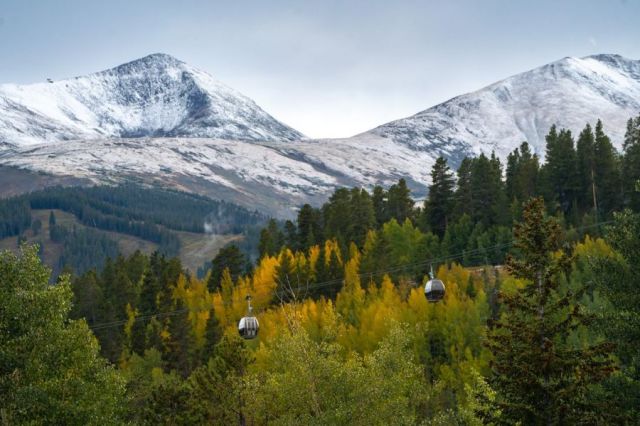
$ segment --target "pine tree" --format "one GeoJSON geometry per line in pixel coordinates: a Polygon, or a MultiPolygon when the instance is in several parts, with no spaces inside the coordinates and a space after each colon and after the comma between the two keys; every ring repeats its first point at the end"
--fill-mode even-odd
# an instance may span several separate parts
{"type": "Polygon", "coordinates": [[[286,220],[284,227],[284,245],[294,251],[298,250],[300,249],[299,244],[298,229],[295,223],[290,220],[286,220]]]}
{"type": "Polygon", "coordinates": [[[349,223],[349,215],[345,214],[349,209],[351,205],[351,200],[350,191],[346,188],[338,188],[329,199],[328,202],[323,205],[322,210],[324,225],[324,238],[329,239],[337,238],[342,245],[346,242],[343,240],[348,233],[349,223]]]}
{"type": "Polygon", "coordinates": [[[372,200],[377,226],[379,228],[390,219],[388,213],[387,198],[387,194],[385,190],[380,186],[376,185],[373,190],[372,200]]]}
{"type": "Polygon", "coordinates": [[[191,326],[188,317],[189,312],[184,300],[179,295],[180,290],[186,286],[186,277],[181,274],[174,286],[172,286],[172,305],[169,311],[173,315],[164,317],[164,328],[168,335],[164,340],[165,350],[162,358],[167,362],[167,367],[172,370],[176,370],[185,379],[192,370],[194,359],[192,359],[195,340],[191,326]]]}
{"type": "Polygon", "coordinates": [[[322,240],[322,229],[320,212],[315,209],[308,204],[304,204],[299,211],[297,221],[297,228],[298,232],[297,239],[297,247],[291,247],[292,250],[303,250],[307,249],[313,245],[322,240]]]}
{"type": "Polygon", "coordinates": [[[619,163],[618,156],[608,136],[604,133],[602,122],[598,120],[595,130],[594,155],[596,189],[598,201],[598,209],[605,216],[610,215],[613,211],[618,210],[621,206],[621,185],[619,171],[619,163]]]}
{"type": "Polygon", "coordinates": [[[425,200],[423,214],[424,218],[422,222],[428,226],[423,226],[424,230],[428,229],[440,237],[444,235],[448,223],[451,219],[454,203],[454,187],[455,183],[453,175],[448,167],[447,160],[440,156],[434,164],[431,173],[431,183],[428,198],[425,200]]]}
{"type": "Polygon", "coordinates": [[[623,148],[624,152],[623,163],[623,176],[624,204],[637,212],[640,212],[640,191],[636,190],[637,185],[640,180],[640,116],[628,120],[623,148]]]}
{"type": "Polygon", "coordinates": [[[474,227],[471,218],[467,214],[463,214],[457,221],[447,227],[445,234],[442,240],[442,247],[443,255],[450,255],[462,253],[466,250],[469,244],[469,240],[474,227]]]}
{"type": "Polygon", "coordinates": [[[395,218],[398,223],[402,223],[407,219],[413,219],[414,200],[411,198],[411,194],[406,182],[405,179],[401,178],[398,183],[391,186],[388,192],[388,201],[387,205],[390,218],[395,218]]]}
{"type": "Polygon", "coordinates": [[[595,177],[595,153],[594,149],[595,141],[591,126],[588,123],[585,128],[580,134],[577,143],[576,154],[577,160],[579,188],[578,193],[578,205],[583,212],[597,210],[597,205],[595,177]]]}
{"type": "Polygon", "coordinates": [[[344,213],[349,215],[349,226],[347,232],[347,240],[354,242],[359,248],[363,245],[368,231],[375,228],[376,222],[374,207],[371,197],[367,191],[363,189],[355,188],[351,190],[351,207],[349,211],[344,213]]]}
{"type": "Polygon", "coordinates": [[[569,215],[575,203],[578,190],[578,184],[576,155],[573,138],[569,130],[563,129],[558,133],[554,124],[546,138],[546,162],[543,168],[544,182],[543,193],[546,201],[552,205],[557,207],[551,210],[559,210],[567,216],[569,215]]]}
{"type": "Polygon", "coordinates": [[[519,199],[523,202],[537,194],[538,188],[538,178],[540,167],[538,156],[531,151],[529,144],[525,140],[520,147],[520,161],[517,185],[519,199]]]}
{"type": "Polygon", "coordinates": [[[284,244],[284,235],[280,230],[277,223],[274,219],[270,219],[266,227],[261,230],[258,247],[260,258],[267,256],[273,256],[278,253],[284,244]]]}
{"type": "Polygon", "coordinates": [[[508,204],[508,200],[506,196],[504,181],[502,179],[502,165],[499,158],[496,155],[493,151],[490,158],[491,170],[491,185],[496,191],[494,195],[495,199],[492,209],[493,217],[493,225],[505,225],[510,224],[511,220],[508,204]]]}
{"type": "Polygon", "coordinates": [[[244,271],[246,263],[246,259],[244,255],[240,250],[238,246],[234,244],[230,244],[219,251],[212,261],[212,267],[210,276],[207,284],[209,291],[213,292],[219,289],[221,279],[223,270],[228,268],[232,279],[235,282],[244,271]]]}
{"type": "Polygon", "coordinates": [[[471,216],[474,222],[480,222],[486,227],[496,224],[504,223],[508,219],[504,216],[508,213],[508,209],[504,187],[501,177],[501,169],[499,160],[492,154],[491,159],[482,154],[471,161],[470,183],[471,201],[471,216]]]}
{"type": "Polygon", "coordinates": [[[561,276],[570,259],[561,248],[561,229],[556,221],[545,216],[544,202],[539,198],[531,200],[524,208],[523,222],[514,227],[515,245],[521,255],[519,259],[508,257],[507,265],[513,275],[525,281],[525,286],[510,294],[502,293],[503,316],[490,323],[487,346],[493,354],[491,384],[497,394],[495,411],[486,414],[490,417],[499,410],[502,417],[494,420],[510,424],[518,422],[530,425],[573,424],[580,422],[597,424],[606,422],[606,401],[598,402],[589,401],[590,386],[600,382],[615,370],[610,354],[612,346],[606,342],[593,345],[572,344],[569,338],[572,332],[589,324],[590,319],[578,301],[579,296],[561,288],[561,276]]]}
{"type": "Polygon", "coordinates": [[[209,317],[206,324],[205,341],[204,346],[202,349],[201,363],[206,364],[209,358],[213,356],[215,347],[221,339],[222,335],[222,331],[218,320],[215,313],[215,309],[212,308],[209,312],[209,317]]]}
{"type": "Polygon", "coordinates": [[[506,175],[506,183],[505,187],[507,196],[510,201],[518,201],[517,179],[518,171],[520,163],[520,152],[518,147],[515,150],[508,154],[507,158],[506,175]]]}
{"type": "Polygon", "coordinates": [[[607,297],[614,309],[604,314],[601,323],[601,329],[616,345],[615,352],[620,362],[621,374],[612,377],[607,385],[621,410],[626,416],[628,420],[640,418],[640,248],[640,215],[627,210],[614,215],[615,223],[608,228],[607,239],[619,255],[593,259],[591,263],[596,289],[607,297]]]}
{"type": "Polygon", "coordinates": [[[537,155],[533,154],[528,143],[524,142],[509,155],[507,161],[506,180],[505,187],[506,199],[511,205],[510,211],[513,218],[519,218],[521,214],[520,208],[522,204],[537,193],[540,167],[537,155]]]}
{"type": "Polygon", "coordinates": [[[471,177],[473,161],[471,158],[465,157],[462,161],[457,171],[457,186],[454,197],[455,199],[454,215],[457,220],[465,214],[471,217],[472,213],[472,206],[473,194],[471,186],[471,177]]]}

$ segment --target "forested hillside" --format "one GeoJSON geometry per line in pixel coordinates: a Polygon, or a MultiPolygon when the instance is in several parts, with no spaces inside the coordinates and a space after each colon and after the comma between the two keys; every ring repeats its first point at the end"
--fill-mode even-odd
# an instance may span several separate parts
{"type": "Polygon", "coordinates": [[[9,396],[3,403],[1,417],[17,423],[41,420],[43,405],[51,419],[83,424],[94,418],[138,424],[464,424],[635,424],[640,414],[640,333],[640,117],[630,120],[623,153],[615,152],[600,121],[574,138],[567,130],[550,128],[544,163],[523,143],[503,165],[495,155],[465,159],[455,174],[441,158],[434,164],[428,198],[416,209],[404,179],[387,189],[338,188],[323,207],[301,206],[296,221],[268,222],[260,234],[259,258],[254,264],[236,247],[228,246],[213,259],[210,272],[201,279],[185,271],[179,259],[158,252],[110,258],[101,270],[92,269],[51,286],[33,248],[25,247],[20,257],[4,252],[0,258],[0,277],[3,283],[0,301],[0,340],[0,392],[9,396]],[[247,294],[261,326],[256,340],[242,340],[238,335],[238,321],[247,314],[247,294]],[[423,289],[431,269],[447,288],[443,301],[429,304],[423,289]],[[25,362],[24,352],[31,350],[75,360],[52,370],[47,356],[36,360],[47,374],[25,362]],[[84,360],[73,349],[81,339],[92,349],[84,360]],[[38,320],[41,310],[58,319],[43,327],[38,320]],[[26,346],[24,336],[30,333],[39,338],[26,346]],[[68,381],[77,386],[68,394],[68,381]]]}
{"type": "MultiPolygon", "coordinates": [[[[206,239],[205,234],[248,236],[255,234],[252,228],[258,227],[266,220],[263,216],[232,204],[186,193],[145,187],[130,184],[121,186],[71,187],[51,188],[0,201],[0,243],[10,237],[18,237],[17,247],[21,240],[28,239],[38,243],[43,251],[46,245],[60,245],[60,252],[50,264],[58,270],[65,266],[76,272],[83,272],[94,267],[101,268],[107,257],[115,257],[122,248],[122,240],[138,240],[137,248],[151,246],[166,255],[176,256],[183,251],[185,242],[190,243],[189,235],[200,234],[206,239]],[[56,221],[56,211],[72,214],[75,221],[64,220],[61,224],[56,221]],[[43,227],[48,231],[48,236],[41,233],[43,227]],[[48,217],[43,220],[41,212],[46,212],[48,217]]],[[[249,253],[256,250],[254,238],[242,244],[249,253]]]]}

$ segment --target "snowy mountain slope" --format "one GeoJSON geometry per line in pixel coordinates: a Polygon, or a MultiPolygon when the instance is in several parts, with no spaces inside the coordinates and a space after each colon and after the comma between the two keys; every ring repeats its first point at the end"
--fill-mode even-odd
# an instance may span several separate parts
{"type": "Polygon", "coordinates": [[[472,93],[462,95],[409,117],[385,124],[358,136],[365,139],[372,136],[379,136],[410,147],[418,151],[428,151],[435,155],[445,155],[454,165],[465,155],[477,155],[482,152],[487,154],[494,150],[502,159],[523,141],[528,141],[540,155],[544,155],[544,138],[552,124],[571,129],[576,135],[588,123],[602,118],[606,131],[619,148],[624,135],[626,120],[640,113],[640,60],[630,60],[617,55],[596,55],[583,58],[566,58],[503,80],[472,93]]]}
{"type": "Polygon", "coordinates": [[[424,185],[432,163],[426,152],[422,162],[411,149],[381,138],[378,145],[373,147],[352,139],[324,141],[301,141],[295,144],[284,144],[277,142],[232,141],[207,138],[119,138],[54,142],[11,148],[0,152],[0,166],[36,171],[53,176],[68,176],[97,183],[114,183],[133,180],[191,191],[230,201],[276,215],[286,217],[292,215],[295,207],[307,202],[317,204],[338,186],[371,186],[378,183],[389,185],[404,177],[422,194],[427,189],[424,185]]]}
{"type": "Polygon", "coordinates": [[[273,118],[245,96],[219,82],[208,74],[165,54],[153,54],[109,70],[65,80],[27,85],[0,85],[0,143],[16,146],[63,140],[91,139],[109,137],[177,136],[188,137],[208,137],[224,139],[277,141],[301,139],[303,135],[273,118]]]}

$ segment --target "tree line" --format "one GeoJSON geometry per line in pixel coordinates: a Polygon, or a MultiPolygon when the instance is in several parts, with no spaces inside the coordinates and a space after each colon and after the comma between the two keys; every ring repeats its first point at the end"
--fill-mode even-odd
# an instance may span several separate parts
{"type": "MultiPolygon", "coordinates": [[[[301,207],[295,221],[287,221],[281,224],[273,220],[262,230],[259,245],[260,255],[277,253],[282,246],[293,250],[304,249],[327,240],[336,239],[344,251],[351,240],[360,248],[365,244],[369,229],[379,230],[392,219],[402,225],[407,220],[431,239],[437,238],[440,245],[438,251],[444,255],[486,248],[510,241],[511,224],[522,217],[522,203],[532,197],[541,196],[545,201],[547,212],[556,216],[570,229],[575,240],[580,237],[580,228],[610,219],[613,213],[624,208],[640,211],[640,202],[635,187],[640,178],[640,117],[629,120],[622,153],[616,152],[599,119],[593,129],[588,123],[576,141],[569,130],[552,127],[546,137],[546,152],[544,163],[525,141],[507,156],[506,168],[495,154],[463,159],[455,175],[443,157],[437,159],[432,168],[428,195],[421,207],[416,208],[404,178],[386,190],[378,185],[370,192],[361,188],[338,188],[321,208],[315,208],[307,204],[301,207]]],[[[466,264],[503,263],[505,253],[484,252],[466,264]]]]}

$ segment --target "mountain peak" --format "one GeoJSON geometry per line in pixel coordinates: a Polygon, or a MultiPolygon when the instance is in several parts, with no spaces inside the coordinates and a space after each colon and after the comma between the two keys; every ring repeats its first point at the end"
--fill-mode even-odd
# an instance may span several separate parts
{"type": "Polygon", "coordinates": [[[205,72],[196,69],[168,54],[154,53],[107,70],[58,82],[20,86],[12,85],[0,87],[0,142],[16,145],[75,139],[92,139],[108,137],[200,137],[257,141],[289,141],[301,139],[303,135],[273,118],[247,97],[221,83],[205,72]]]}
{"type": "Polygon", "coordinates": [[[108,73],[112,72],[124,74],[131,73],[142,72],[146,70],[154,70],[162,72],[172,68],[180,68],[186,66],[186,63],[168,54],[162,53],[153,53],[148,55],[125,63],[104,71],[102,73],[108,73]]]}
{"type": "Polygon", "coordinates": [[[527,141],[541,157],[545,154],[545,136],[552,124],[569,129],[576,134],[589,122],[602,119],[614,144],[621,146],[626,121],[640,111],[640,61],[628,59],[616,54],[599,54],[582,58],[568,57],[504,79],[474,92],[461,95],[409,117],[388,123],[364,133],[390,139],[418,150],[425,150],[447,157],[455,166],[464,155],[476,155],[493,151],[503,158],[523,141],[527,141]]]}

